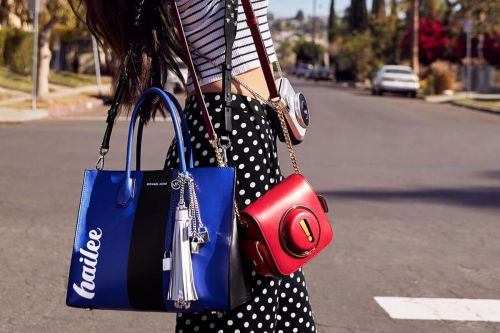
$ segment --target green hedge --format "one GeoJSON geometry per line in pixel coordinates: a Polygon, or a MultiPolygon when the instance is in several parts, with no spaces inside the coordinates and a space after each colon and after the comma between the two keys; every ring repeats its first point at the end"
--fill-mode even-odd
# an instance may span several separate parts
{"type": "Polygon", "coordinates": [[[22,74],[30,74],[32,67],[33,37],[33,33],[17,29],[0,29],[0,64],[8,66],[14,72],[22,74]]]}

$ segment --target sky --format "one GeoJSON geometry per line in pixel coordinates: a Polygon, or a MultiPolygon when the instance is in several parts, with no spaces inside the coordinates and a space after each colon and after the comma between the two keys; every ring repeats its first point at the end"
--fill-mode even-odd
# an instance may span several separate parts
{"type": "MultiPolygon", "coordinates": [[[[275,17],[291,17],[295,16],[299,9],[302,9],[306,15],[312,15],[313,9],[313,0],[269,0],[269,11],[273,13],[275,17]]],[[[329,8],[331,0],[317,0],[317,5],[316,12],[318,16],[328,16],[329,8]]],[[[337,15],[342,15],[346,7],[350,4],[351,0],[335,0],[335,8],[337,15]]],[[[366,2],[369,10],[372,2],[371,1],[370,0],[366,2]]]]}

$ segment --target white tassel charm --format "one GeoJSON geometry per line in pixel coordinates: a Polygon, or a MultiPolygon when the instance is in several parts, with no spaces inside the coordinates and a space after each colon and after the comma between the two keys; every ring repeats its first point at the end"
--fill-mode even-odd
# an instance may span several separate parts
{"type": "Polygon", "coordinates": [[[169,288],[168,299],[174,301],[174,307],[181,309],[189,309],[191,301],[196,301],[198,298],[194,283],[189,232],[190,232],[190,223],[191,219],[188,208],[183,205],[176,208],[175,222],[173,235],[172,252],[172,265],[169,288]]]}
{"type": "Polygon", "coordinates": [[[196,301],[198,297],[194,283],[192,260],[192,254],[197,254],[203,244],[209,241],[208,231],[202,222],[193,178],[190,174],[185,175],[181,173],[177,179],[173,181],[172,187],[180,192],[178,205],[176,208],[171,255],[171,266],[169,290],[167,299],[173,301],[176,308],[183,309],[188,309],[192,301],[196,301]],[[186,206],[186,189],[187,188],[188,203],[186,206]]]}

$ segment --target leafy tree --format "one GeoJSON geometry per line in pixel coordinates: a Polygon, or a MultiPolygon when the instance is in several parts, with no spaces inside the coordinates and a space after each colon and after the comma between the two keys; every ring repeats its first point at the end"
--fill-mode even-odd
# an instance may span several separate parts
{"type": "MultiPolygon", "coordinates": [[[[488,62],[489,64],[497,66],[500,65],[500,32],[495,35],[485,34],[483,38],[484,38],[483,53],[484,60],[488,62]]],[[[454,51],[453,56],[458,60],[462,59],[466,57],[466,38],[465,34],[461,34],[454,42],[454,51]]],[[[479,36],[472,38],[471,43],[471,57],[481,57],[480,50],[480,40],[479,36]]]]}
{"type": "Polygon", "coordinates": [[[337,63],[338,71],[349,72],[353,74],[349,75],[355,80],[360,81],[368,79],[383,63],[381,60],[376,58],[372,46],[375,41],[369,30],[364,32],[356,32],[342,40],[340,50],[337,56],[337,63]]]}
{"type": "Polygon", "coordinates": [[[322,46],[315,43],[311,41],[307,41],[304,39],[300,39],[295,45],[294,50],[296,53],[296,60],[297,64],[300,63],[310,63],[316,65],[322,57],[320,56],[325,52],[322,46]]]}
{"type": "Polygon", "coordinates": [[[294,48],[294,44],[289,40],[284,40],[280,45],[278,50],[277,50],[281,65],[285,66],[293,66],[293,60],[295,52],[294,48]]]}
{"type": "Polygon", "coordinates": [[[486,43],[487,36],[498,38],[498,33],[500,30],[500,2],[492,0],[477,1],[467,0],[461,0],[461,7],[460,16],[473,20],[474,26],[474,32],[478,37],[478,57],[480,62],[484,62],[486,56],[485,51],[487,52],[486,43]]]}
{"type": "Polygon", "coordinates": [[[367,11],[366,0],[351,0],[351,4],[348,10],[349,28],[351,32],[358,31],[363,31],[367,29],[368,25],[368,16],[367,11]]]}

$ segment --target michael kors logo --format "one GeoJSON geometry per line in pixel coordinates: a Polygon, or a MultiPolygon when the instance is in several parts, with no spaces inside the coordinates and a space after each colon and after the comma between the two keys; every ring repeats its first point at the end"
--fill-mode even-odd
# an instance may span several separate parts
{"type": "Polygon", "coordinates": [[[148,182],[147,181],[146,186],[167,186],[170,184],[167,182],[148,182]]]}

